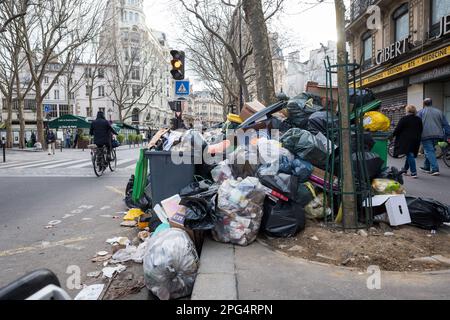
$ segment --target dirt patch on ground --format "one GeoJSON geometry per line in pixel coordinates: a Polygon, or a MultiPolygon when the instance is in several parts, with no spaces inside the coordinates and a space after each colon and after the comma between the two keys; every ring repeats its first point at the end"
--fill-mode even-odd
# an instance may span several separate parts
{"type": "Polygon", "coordinates": [[[429,231],[410,226],[391,227],[383,223],[376,225],[370,229],[360,233],[352,232],[345,232],[329,228],[318,222],[308,221],[305,230],[292,238],[272,238],[261,236],[261,240],[273,248],[289,255],[315,261],[331,264],[358,268],[365,271],[369,265],[378,265],[382,271],[430,271],[446,269],[450,269],[450,265],[445,262],[445,258],[450,258],[450,234],[447,226],[433,234],[429,231]],[[412,261],[416,258],[436,256],[443,256],[440,262],[430,258],[412,261]]]}

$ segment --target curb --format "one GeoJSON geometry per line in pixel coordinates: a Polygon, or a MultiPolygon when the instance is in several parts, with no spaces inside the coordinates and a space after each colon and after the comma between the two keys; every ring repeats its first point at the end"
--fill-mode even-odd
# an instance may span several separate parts
{"type": "Polygon", "coordinates": [[[191,296],[191,300],[238,300],[237,280],[235,266],[235,253],[233,244],[226,244],[213,241],[210,237],[204,239],[200,261],[200,266],[193,289],[191,296]]]}

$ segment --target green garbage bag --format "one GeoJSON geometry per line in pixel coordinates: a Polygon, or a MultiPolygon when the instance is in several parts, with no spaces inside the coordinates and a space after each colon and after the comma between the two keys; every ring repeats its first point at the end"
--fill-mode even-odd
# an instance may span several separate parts
{"type": "Polygon", "coordinates": [[[322,169],[325,169],[327,158],[327,151],[322,143],[311,133],[305,130],[300,129],[296,128],[292,128],[285,133],[281,138],[281,142],[283,147],[287,149],[302,159],[308,161],[315,166],[322,169]]]}

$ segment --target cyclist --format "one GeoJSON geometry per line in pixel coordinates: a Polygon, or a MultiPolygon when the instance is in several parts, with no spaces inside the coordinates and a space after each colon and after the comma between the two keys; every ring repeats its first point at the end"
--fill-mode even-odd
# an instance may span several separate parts
{"type": "MultiPolygon", "coordinates": [[[[94,136],[94,144],[97,144],[98,150],[102,150],[103,146],[106,146],[108,151],[107,156],[109,161],[110,159],[112,136],[113,134],[117,135],[117,133],[112,127],[110,123],[106,120],[103,111],[98,111],[96,120],[91,123],[90,131],[89,135],[94,136]]],[[[97,158],[100,159],[100,157],[97,158]]]]}

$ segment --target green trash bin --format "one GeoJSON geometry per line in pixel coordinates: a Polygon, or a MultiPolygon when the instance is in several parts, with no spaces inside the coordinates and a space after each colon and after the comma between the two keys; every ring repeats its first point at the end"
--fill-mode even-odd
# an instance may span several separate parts
{"type": "Polygon", "coordinates": [[[374,139],[375,143],[371,151],[379,155],[381,159],[382,159],[384,163],[383,165],[383,169],[387,167],[388,148],[390,133],[388,132],[372,132],[372,138],[374,139]]]}

